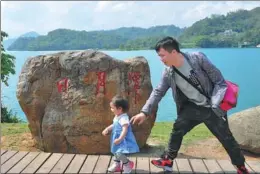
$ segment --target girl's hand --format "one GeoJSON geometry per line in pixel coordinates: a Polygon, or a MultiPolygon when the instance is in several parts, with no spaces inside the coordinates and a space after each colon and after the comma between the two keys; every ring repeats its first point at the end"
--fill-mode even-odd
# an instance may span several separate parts
{"type": "Polygon", "coordinates": [[[121,141],[122,140],[118,138],[114,140],[114,144],[116,145],[120,143],[121,141]]]}
{"type": "Polygon", "coordinates": [[[102,135],[106,136],[107,134],[108,136],[109,132],[107,128],[103,130],[102,135]]]}

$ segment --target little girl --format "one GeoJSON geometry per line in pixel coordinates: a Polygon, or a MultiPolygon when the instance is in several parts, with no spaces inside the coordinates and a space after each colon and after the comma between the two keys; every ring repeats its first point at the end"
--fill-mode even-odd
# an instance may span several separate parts
{"type": "Polygon", "coordinates": [[[110,103],[111,110],[115,115],[114,119],[113,120],[113,124],[104,129],[102,133],[104,136],[110,134],[108,133],[112,131],[110,142],[111,148],[111,152],[114,154],[115,158],[114,162],[108,169],[109,172],[120,172],[121,168],[120,161],[122,161],[122,167],[123,173],[131,173],[132,170],[134,166],[134,163],[127,158],[126,154],[134,153],[139,152],[139,146],[138,146],[129,121],[129,117],[126,112],[128,111],[129,107],[127,100],[126,100],[120,96],[115,96],[110,103]]]}

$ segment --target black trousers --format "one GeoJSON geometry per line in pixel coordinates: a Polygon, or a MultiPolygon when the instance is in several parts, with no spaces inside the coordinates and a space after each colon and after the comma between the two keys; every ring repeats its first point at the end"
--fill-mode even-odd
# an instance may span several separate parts
{"type": "Polygon", "coordinates": [[[244,165],[245,159],[238,144],[230,131],[227,119],[227,114],[224,119],[218,116],[213,112],[211,108],[209,108],[198,106],[192,103],[187,103],[180,112],[176,121],[173,126],[169,141],[167,153],[170,158],[172,159],[176,158],[182,142],[184,135],[191,130],[200,123],[204,123],[207,127],[223,146],[227,152],[233,164],[237,166],[244,165]]]}

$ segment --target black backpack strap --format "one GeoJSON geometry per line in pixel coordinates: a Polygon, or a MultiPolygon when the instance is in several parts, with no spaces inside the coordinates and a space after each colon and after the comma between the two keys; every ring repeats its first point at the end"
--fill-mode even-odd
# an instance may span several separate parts
{"type": "Polygon", "coordinates": [[[178,69],[173,66],[174,71],[184,79],[191,85],[196,89],[203,95],[208,99],[210,99],[210,97],[209,97],[197,86],[189,79],[181,73],[178,69]]]}

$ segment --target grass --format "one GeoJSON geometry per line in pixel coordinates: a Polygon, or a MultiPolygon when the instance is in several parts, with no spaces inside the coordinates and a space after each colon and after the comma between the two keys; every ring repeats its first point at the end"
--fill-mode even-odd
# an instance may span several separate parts
{"type": "Polygon", "coordinates": [[[10,150],[25,151],[41,151],[35,147],[35,142],[31,135],[30,131],[28,127],[28,123],[1,123],[1,148],[10,150]]]}
{"type": "MultiPolygon", "coordinates": [[[[168,140],[173,126],[173,123],[171,122],[156,122],[152,130],[150,137],[151,139],[155,140],[161,144],[164,145],[168,144],[168,140]]],[[[192,130],[185,135],[182,144],[184,145],[188,145],[195,141],[196,141],[209,138],[209,137],[213,137],[213,135],[204,124],[200,124],[192,129],[192,130]]]]}
{"type": "Polygon", "coordinates": [[[29,133],[30,131],[28,127],[28,123],[1,123],[1,136],[6,136],[16,134],[29,133]]]}
{"type": "MultiPolygon", "coordinates": [[[[28,127],[28,123],[1,123],[1,148],[7,149],[18,150],[29,150],[34,149],[36,148],[32,137],[30,131],[28,127]]],[[[156,122],[153,128],[150,136],[149,139],[155,142],[160,146],[160,145],[165,146],[168,142],[169,136],[172,129],[172,124],[174,123],[168,122],[156,122]]],[[[192,142],[204,139],[206,139],[213,136],[209,130],[207,129],[205,125],[202,124],[197,126],[185,136],[182,144],[185,146],[186,145],[192,144],[192,142]]]]}

